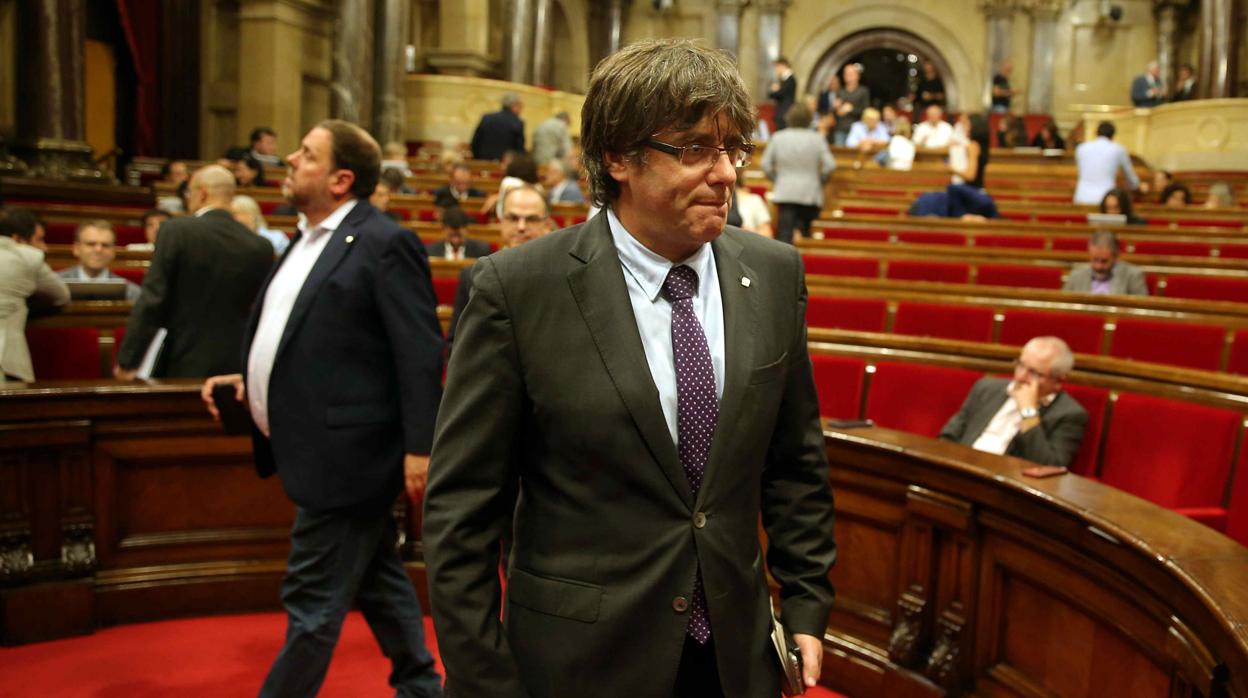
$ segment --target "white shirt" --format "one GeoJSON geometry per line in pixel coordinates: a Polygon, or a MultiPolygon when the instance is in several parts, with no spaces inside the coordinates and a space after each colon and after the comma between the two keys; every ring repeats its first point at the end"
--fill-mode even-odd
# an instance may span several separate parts
{"type": "Polygon", "coordinates": [[[1078,180],[1074,197],[1074,203],[1095,205],[1101,202],[1106,193],[1115,188],[1118,169],[1122,169],[1133,190],[1139,188],[1139,179],[1135,172],[1126,148],[1102,136],[1078,145],[1075,152],[1078,170],[1078,180]]]}
{"type": "MultiPolygon", "coordinates": [[[[975,450],[1004,455],[1010,444],[1020,431],[1022,419],[1020,408],[1011,393],[1005,402],[972,445],[975,450]]],[[[1045,407],[1049,405],[1058,397],[1055,393],[1045,397],[1041,402],[1045,407]]],[[[1007,388],[1008,394],[1014,386],[1012,382],[1007,388]]]]}
{"type": "Polygon", "coordinates": [[[896,135],[889,141],[887,168],[906,172],[912,169],[916,153],[916,146],[904,136],[896,135]]]}
{"type": "Polygon", "coordinates": [[[310,272],[337,228],[357,203],[357,199],[353,199],[342,204],[319,225],[309,231],[305,218],[300,214],[298,228],[301,233],[299,240],[292,245],[281,266],[272,279],[264,296],[261,314],[248,358],[246,388],[251,415],[258,429],[266,436],[270,436],[267,397],[270,378],[277,351],[293,306],[310,272]]]}
{"type": "MultiPolygon", "coordinates": [[[[623,268],[630,300],[652,377],[659,394],[661,406],[674,444],[678,444],[678,396],[671,332],[671,302],[660,292],[673,263],[648,249],[627,231],[611,209],[607,209],[607,216],[614,243],[623,268]]],[[[694,311],[706,337],[711,356],[717,398],[722,400],[725,368],[725,345],[722,302],[713,251],[710,244],[705,244],[681,263],[690,267],[697,273],[698,286],[692,300],[694,311]]]]}
{"type": "Polygon", "coordinates": [[[920,148],[939,149],[948,148],[953,137],[953,126],[947,122],[942,120],[934,125],[927,121],[922,122],[915,127],[912,139],[915,145],[920,148]]]}
{"type": "Polygon", "coordinates": [[[757,233],[763,225],[769,225],[771,221],[770,213],[766,203],[762,197],[745,189],[737,189],[736,192],[738,213],[742,219],[741,227],[746,230],[757,233]]]}

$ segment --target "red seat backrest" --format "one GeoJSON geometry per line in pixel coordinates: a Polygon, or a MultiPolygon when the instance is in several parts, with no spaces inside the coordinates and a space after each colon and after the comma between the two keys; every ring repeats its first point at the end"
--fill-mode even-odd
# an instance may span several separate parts
{"type": "Polygon", "coordinates": [[[1133,254],[1187,256],[1207,257],[1211,255],[1212,247],[1209,243],[1191,242],[1179,242],[1148,240],[1133,242],[1133,254]]]}
{"type": "Polygon", "coordinates": [[[959,233],[933,232],[926,231],[901,231],[896,235],[899,242],[918,244],[936,244],[965,246],[967,242],[967,235],[959,233]]]}
{"type": "Polygon", "coordinates": [[[934,262],[911,260],[898,260],[888,262],[886,278],[898,280],[925,281],[965,284],[969,282],[970,266],[964,263],[934,262]]]}
{"type": "Polygon", "coordinates": [[[825,239],[876,242],[887,242],[890,236],[888,230],[875,229],[849,228],[832,227],[820,229],[825,239]]]}
{"type": "Polygon", "coordinates": [[[897,307],[893,331],[898,334],[916,336],[927,336],[977,342],[991,342],[994,311],[990,308],[973,306],[949,305],[907,302],[900,302],[897,307]]]}
{"type": "Polygon", "coordinates": [[[982,377],[980,373],[963,369],[917,364],[880,362],[871,378],[865,416],[882,426],[936,438],[946,422],[957,412],[973,384],[982,377]]]}
{"type": "Polygon", "coordinates": [[[1116,357],[1212,371],[1218,371],[1225,341],[1225,330],[1217,326],[1122,318],[1117,321],[1109,355],[1116,357]]]}
{"type": "Polygon", "coordinates": [[[1198,507],[1221,507],[1242,416],[1234,411],[1175,400],[1123,392],[1114,405],[1101,465],[1101,481],[1137,495],[1162,506],[1173,508],[1198,507]]]}
{"type": "Polygon", "coordinates": [[[1225,532],[1230,537],[1243,545],[1248,546],[1248,438],[1243,439],[1232,486],[1225,532]]]}
{"type": "Polygon", "coordinates": [[[1034,249],[1043,249],[1045,242],[1044,238],[1039,236],[1004,235],[1000,234],[984,234],[974,236],[974,243],[976,247],[1034,249]]]}
{"type": "Polygon", "coordinates": [[[1056,251],[1075,251],[1086,252],[1088,248],[1088,238],[1084,237],[1064,237],[1053,237],[1052,244],[1052,249],[1056,251]]]}
{"type": "Polygon", "coordinates": [[[439,277],[435,276],[433,279],[433,285],[438,305],[453,305],[458,287],[458,276],[453,276],[439,277]]]}
{"type": "Polygon", "coordinates": [[[875,259],[830,256],[826,255],[806,254],[803,258],[806,274],[810,276],[814,274],[847,277],[872,278],[879,278],[879,264],[875,259]]]}
{"type": "Polygon", "coordinates": [[[103,377],[100,361],[99,331],[94,328],[27,327],[26,334],[36,380],[67,380],[98,379],[103,377]]]}
{"type": "Polygon", "coordinates": [[[1109,391],[1102,388],[1072,384],[1066,384],[1063,389],[1088,412],[1088,420],[1080,448],[1070,466],[1071,471],[1081,475],[1096,475],[1098,448],[1104,428],[1106,406],[1109,401],[1109,391]]]}
{"type": "Polygon", "coordinates": [[[1242,375],[1248,375],[1248,330],[1239,330],[1234,333],[1227,368],[1227,372],[1242,375]]]}
{"type": "Polygon", "coordinates": [[[880,299],[867,299],[819,296],[809,296],[807,304],[807,325],[811,327],[871,332],[884,332],[886,328],[887,310],[887,301],[880,299]]]}
{"type": "Polygon", "coordinates": [[[115,230],[116,246],[123,246],[132,244],[145,243],[146,239],[142,226],[134,225],[116,225],[115,230]]]}
{"type": "Polygon", "coordinates": [[[865,374],[866,360],[819,354],[811,354],[813,370],[820,406],[820,415],[827,418],[840,419],[858,419],[865,374]]]}
{"type": "Polygon", "coordinates": [[[1167,277],[1165,291],[1167,297],[1248,303],[1248,279],[1211,277],[1188,275],[1173,275],[1167,277]]]}
{"type": "Polygon", "coordinates": [[[1248,244],[1239,244],[1230,243],[1219,245],[1219,256],[1223,258],[1248,259],[1248,244]]]}
{"type": "Polygon", "coordinates": [[[45,240],[46,244],[69,245],[73,243],[74,239],[74,233],[77,227],[77,223],[51,221],[44,224],[45,236],[45,240]]]}
{"type": "Polygon", "coordinates": [[[1010,309],[1005,312],[1000,330],[999,343],[1008,345],[1021,346],[1034,337],[1050,335],[1059,337],[1064,340],[1074,353],[1101,354],[1104,321],[1099,315],[1010,309]]]}
{"type": "Polygon", "coordinates": [[[1061,213],[1059,214],[1036,214],[1036,221],[1039,223],[1074,223],[1081,224],[1087,222],[1087,215],[1080,213],[1061,213]]]}
{"type": "Polygon", "coordinates": [[[981,285],[1003,286],[1025,288],[1060,289],[1062,285],[1062,269],[1057,267],[1048,267],[1024,265],[994,264],[979,264],[977,271],[976,284],[981,285]]]}

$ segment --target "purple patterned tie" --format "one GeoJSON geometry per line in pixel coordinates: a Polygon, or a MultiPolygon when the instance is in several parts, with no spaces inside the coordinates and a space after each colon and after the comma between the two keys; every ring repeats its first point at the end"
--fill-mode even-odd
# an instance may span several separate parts
{"type": "MultiPolygon", "coordinates": [[[[692,299],[698,284],[697,273],[689,266],[679,265],[671,268],[663,286],[672,306],[672,342],[677,382],[678,412],[677,419],[678,453],[695,497],[700,489],[707,465],[710,448],[718,417],[718,407],[712,362],[707,340],[694,311],[692,299]]],[[[701,645],[708,641],[711,631],[700,567],[696,575],[687,632],[701,645]]]]}

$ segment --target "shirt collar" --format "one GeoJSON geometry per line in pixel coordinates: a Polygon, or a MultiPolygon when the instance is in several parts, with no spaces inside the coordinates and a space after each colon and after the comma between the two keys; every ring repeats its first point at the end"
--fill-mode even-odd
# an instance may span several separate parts
{"type": "MultiPolygon", "coordinates": [[[[646,296],[653,302],[658,298],[670,270],[675,264],[647,248],[636,239],[622,224],[612,209],[608,208],[606,213],[614,244],[622,264],[639,285],[646,296]]],[[[699,283],[708,277],[709,267],[713,260],[710,244],[704,244],[693,254],[680,263],[692,268],[698,275],[699,283]]]]}
{"type": "Polygon", "coordinates": [[[300,232],[307,238],[316,238],[325,233],[331,233],[337,230],[345,218],[360,200],[353,198],[341,204],[314,229],[309,230],[306,217],[303,213],[299,214],[297,226],[300,232]]]}

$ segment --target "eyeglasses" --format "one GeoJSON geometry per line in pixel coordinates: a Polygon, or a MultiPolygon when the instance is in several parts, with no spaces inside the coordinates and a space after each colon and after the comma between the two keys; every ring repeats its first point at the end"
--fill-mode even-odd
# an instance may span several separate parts
{"type": "Polygon", "coordinates": [[[537,225],[547,220],[547,216],[536,215],[522,216],[510,213],[504,213],[503,219],[512,224],[518,224],[522,222],[528,225],[537,225]]]}
{"type": "Polygon", "coordinates": [[[727,155],[734,168],[741,168],[749,165],[751,156],[755,150],[755,145],[748,143],[733,144],[721,147],[698,144],[694,144],[683,146],[676,146],[658,141],[650,138],[646,143],[651,148],[677,157],[682,165],[693,168],[713,166],[718,160],[721,154],[727,155]]]}
{"type": "Polygon", "coordinates": [[[1021,369],[1030,377],[1037,380],[1042,379],[1059,380],[1050,373],[1043,373],[1032,368],[1024,364],[1021,359],[1015,359],[1013,363],[1015,371],[1016,372],[1021,369]]]}

